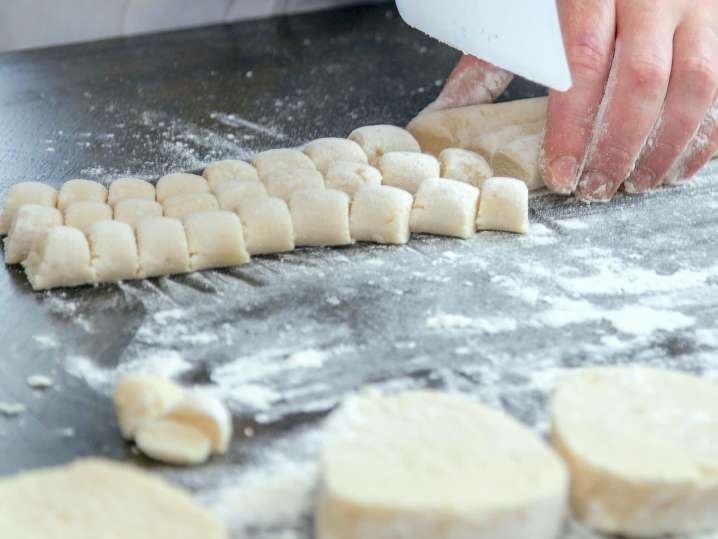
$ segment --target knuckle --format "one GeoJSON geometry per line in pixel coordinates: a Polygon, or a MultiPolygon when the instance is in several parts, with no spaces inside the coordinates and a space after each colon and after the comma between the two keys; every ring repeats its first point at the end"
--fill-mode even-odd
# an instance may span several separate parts
{"type": "Polygon", "coordinates": [[[575,40],[568,48],[567,52],[572,69],[577,76],[585,75],[594,76],[603,74],[607,71],[609,60],[608,48],[601,45],[601,40],[597,34],[593,33],[584,33],[575,40]]]}
{"type": "Polygon", "coordinates": [[[632,60],[629,65],[629,73],[638,90],[649,91],[654,91],[658,89],[664,90],[667,86],[669,78],[670,70],[666,62],[657,57],[647,56],[645,57],[639,57],[632,60]]]}
{"type": "Polygon", "coordinates": [[[689,81],[694,90],[700,93],[711,94],[707,97],[712,97],[718,84],[718,66],[715,62],[703,56],[696,56],[684,60],[680,68],[679,75],[689,81]]]}

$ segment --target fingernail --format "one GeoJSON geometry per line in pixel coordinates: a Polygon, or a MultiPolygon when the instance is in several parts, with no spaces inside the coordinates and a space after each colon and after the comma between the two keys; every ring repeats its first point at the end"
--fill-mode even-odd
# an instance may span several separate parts
{"type": "Polygon", "coordinates": [[[567,194],[571,192],[575,189],[577,181],[578,164],[576,159],[572,156],[561,156],[552,161],[548,168],[548,172],[550,176],[549,181],[553,190],[556,192],[567,194]]]}
{"type": "Polygon", "coordinates": [[[615,192],[612,181],[605,175],[600,173],[590,172],[584,174],[580,180],[576,194],[579,199],[586,202],[608,202],[612,197],[615,192]]]}
{"type": "Polygon", "coordinates": [[[655,173],[651,170],[643,167],[634,171],[624,183],[625,191],[630,194],[636,194],[644,192],[655,186],[655,173]]]}

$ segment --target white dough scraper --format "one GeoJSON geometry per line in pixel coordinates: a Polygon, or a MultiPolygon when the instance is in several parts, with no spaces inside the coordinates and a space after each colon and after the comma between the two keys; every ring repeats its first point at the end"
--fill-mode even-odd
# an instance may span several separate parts
{"type": "Polygon", "coordinates": [[[397,6],[402,17],[408,24],[449,45],[526,78],[560,91],[569,90],[572,82],[563,42],[557,8],[556,0],[396,0],[397,6]]]}

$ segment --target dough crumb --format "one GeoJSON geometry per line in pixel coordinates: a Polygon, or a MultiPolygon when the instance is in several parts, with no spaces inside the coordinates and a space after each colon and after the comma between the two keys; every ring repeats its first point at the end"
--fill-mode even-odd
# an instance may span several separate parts
{"type": "Polygon", "coordinates": [[[8,417],[13,417],[21,414],[27,411],[27,407],[23,404],[17,403],[12,403],[0,402],[0,415],[8,417]]]}
{"type": "Polygon", "coordinates": [[[53,381],[50,377],[43,375],[32,375],[27,378],[27,384],[32,388],[38,390],[43,390],[48,389],[53,386],[53,381]]]}

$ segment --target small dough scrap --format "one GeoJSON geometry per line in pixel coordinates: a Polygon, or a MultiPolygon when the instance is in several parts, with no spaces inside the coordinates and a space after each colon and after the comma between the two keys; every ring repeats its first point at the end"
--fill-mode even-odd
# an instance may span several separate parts
{"type": "Polygon", "coordinates": [[[490,230],[512,232],[526,234],[529,230],[528,205],[528,189],[525,183],[520,180],[512,178],[496,177],[488,180],[482,185],[477,224],[478,230],[490,230]]]}
{"type": "Polygon", "coordinates": [[[125,199],[118,202],[114,208],[114,219],[125,223],[136,229],[138,224],[143,220],[148,218],[163,217],[163,210],[162,205],[157,202],[145,199],[125,199]]]}
{"type": "Polygon", "coordinates": [[[488,162],[479,154],[468,150],[453,148],[442,150],[439,156],[439,160],[441,168],[441,177],[464,182],[474,186],[480,189],[482,183],[487,179],[494,176],[492,169],[488,162]]]}
{"type": "Polygon", "coordinates": [[[353,162],[343,161],[336,161],[329,166],[325,181],[325,185],[327,189],[334,189],[342,191],[346,193],[353,198],[356,192],[363,187],[376,187],[381,185],[382,181],[382,176],[379,170],[371,165],[353,162]]]}
{"type": "Polygon", "coordinates": [[[424,179],[440,177],[440,165],[438,160],[431,155],[412,152],[400,152],[391,152],[384,154],[379,163],[379,170],[381,171],[383,184],[403,189],[413,195],[417,192],[424,179]]]}
{"type": "Polygon", "coordinates": [[[156,186],[156,201],[163,204],[169,198],[179,195],[196,193],[201,194],[210,192],[210,187],[206,180],[201,176],[185,173],[173,173],[160,178],[156,186]]]}
{"type": "Polygon", "coordinates": [[[243,182],[231,181],[221,184],[218,188],[216,193],[220,208],[229,211],[235,211],[238,206],[245,200],[260,197],[268,197],[267,188],[260,182],[243,182]]]}
{"type": "Polygon", "coordinates": [[[114,282],[138,278],[139,262],[137,245],[133,229],[130,225],[119,221],[108,220],[96,222],[85,230],[90,247],[92,268],[95,275],[96,282],[114,282]]]}
{"type": "Polygon", "coordinates": [[[210,441],[204,433],[192,426],[163,418],[143,422],[139,427],[135,436],[135,443],[142,453],[156,460],[167,463],[181,465],[188,465],[204,463],[210,456],[210,441]]]}
{"type": "Polygon", "coordinates": [[[361,188],[356,194],[351,209],[351,236],[356,241],[363,241],[384,244],[406,244],[410,238],[410,221],[413,199],[411,195],[404,190],[388,186],[373,186],[361,188]]]}
{"type": "Polygon", "coordinates": [[[416,196],[411,214],[411,231],[415,233],[423,233],[469,239],[475,235],[475,224],[479,199],[479,189],[464,182],[441,178],[433,178],[423,182],[416,196]]]}
{"type": "Polygon", "coordinates": [[[31,204],[25,204],[17,207],[8,237],[4,238],[5,264],[16,264],[22,262],[29,254],[35,241],[46,234],[49,229],[63,225],[63,218],[61,212],[53,207],[31,204]]]}
{"type": "Polygon", "coordinates": [[[311,158],[318,170],[325,176],[331,164],[338,161],[353,162],[364,164],[368,164],[368,159],[361,146],[354,141],[349,139],[328,137],[315,140],[306,145],[304,149],[304,153],[311,158]]]}
{"type": "Polygon", "coordinates": [[[207,193],[192,193],[190,194],[182,194],[167,198],[163,203],[163,216],[183,220],[189,215],[193,213],[220,209],[217,199],[214,195],[207,193]]]}
{"type": "Polygon", "coordinates": [[[42,290],[59,287],[69,287],[92,283],[96,280],[91,265],[90,250],[86,237],[81,231],[75,228],[64,226],[59,226],[48,230],[45,234],[36,240],[31,251],[23,264],[28,278],[34,290],[42,290]]]}
{"type": "Polygon", "coordinates": [[[246,199],[238,205],[237,212],[241,220],[248,252],[252,255],[259,255],[291,251],[295,248],[293,227],[291,217],[287,203],[280,199],[273,197],[246,199]]]}
{"type": "Polygon", "coordinates": [[[391,125],[373,125],[357,128],[351,133],[348,138],[357,143],[368,157],[369,164],[376,167],[384,154],[398,151],[419,153],[422,151],[419,143],[410,132],[400,127],[391,125]]]}
{"type": "Polygon", "coordinates": [[[545,124],[545,120],[528,124],[518,124],[506,125],[497,129],[482,133],[473,143],[470,149],[480,154],[490,163],[495,153],[503,146],[513,141],[529,135],[540,133],[544,130],[545,124]]]}
{"type": "Polygon", "coordinates": [[[64,212],[72,203],[79,201],[91,201],[103,203],[107,202],[108,193],[107,188],[103,185],[97,182],[83,179],[75,179],[67,181],[63,184],[59,192],[57,204],[58,209],[64,212]]]}
{"type": "Polygon", "coordinates": [[[151,183],[144,180],[132,178],[120,178],[112,182],[109,189],[108,204],[114,207],[119,201],[127,199],[143,199],[155,201],[156,197],[155,188],[151,183]]]}
{"type": "Polygon", "coordinates": [[[192,271],[241,265],[249,262],[250,256],[245,247],[242,225],[237,215],[228,211],[217,210],[189,214],[185,220],[185,227],[190,257],[190,267],[192,271]]]}
{"type": "Polygon", "coordinates": [[[184,392],[182,388],[170,380],[158,376],[146,374],[129,374],[122,378],[114,388],[113,401],[119,426],[123,436],[127,440],[132,440],[140,424],[148,420],[162,417],[178,402],[183,398],[184,392]]]}
{"type": "Polygon", "coordinates": [[[269,173],[265,178],[265,183],[269,195],[283,200],[288,203],[293,194],[298,191],[308,189],[323,189],[325,186],[322,174],[318,170],[300,169],[294,170],[279,170],[269,173]]]}
{"type": "Polygon", "coordinates": [[[466,396],[425,390],[383,395],[368,391],[348,397],[330,417],[323,435],[320,457],[321,471],[315,526],[317,539],[555,539],[560,533],[567,510],[568,475],[564,464],[546,443],[526,427],[504,413],[484,406],[466,396]]]}
{"type": "Polygon", "coordinates": [[[6,235],[9,231],[18,208],[23,205],[30,204],[49,207],[53,208],[56,207],[58,195],[56,190],[52,187],[43,183],[32,181],[18,183],[12,186],[9,190],[6,196],[2,213],[0,217],[0,235],[6,235]]]}
{"type": "Polygon", "coordinates": [[[39,469],[0,479],[0,538],[9,539],[228,539],[228,531],[211,514],[203,509],[183,490],[150,473],[133,466],[102,459],[82,459],[66,466],[39,469]]]}
{"type": "Polygon", "coordinates": [[[258,153],[251,162],[258,172],[259,176],[262,181],[266,181],[266,177],[274,172],[283,171],[310,170],[316,170],[316,167],[311,159],[300,150],[290,149],[274,149],[258,153]]]}
{"type": "Polygon", "coordinates": [[[137,237],[140,267],[137,275],[141,278],[145,278],[190,272],[189,253],[186,235],[182,224],[178,219],[163,217],[143,219],[137,226],[137,237]]]}
{"type": "Polygon", "coordinates": [[[530,135],[513,141],[502,147],[494,154],[491,164],[496,176],[513,177],[522,180],[530,190],[540,189],[545,185],[539,170],[539,156],[543,138],[543,133],[538,134],[530,135]]]}
{"type": "Polygon", "coordinates": [[[350,231],[349,214],[350,198],[346,193],[334,190],[316,189],[307,189],[295,193],[292,197],[289,204],[295,238],[295,245],[300,246],[315,246],[348,245],[352,243],[350,231]]]}
{"type": "Polygon", "coordinates": [[[197,391],[185,393],[184,398],[175,404],[165,417],[170,420],[193,427],[200,431],[209,439],[212,451],[221,454],[226,453],[233,435],[232,417],[226,406],[218,399],[208,394],[197,391]]]}
{"type": "Polygon", "coordinates": [[[113,216],[113,210],[108,204],[90,201],[79,201],[71,204],[67,207],[64,213],[64,221],[66,226],[70,226],[85,231],[85,229],[96,222],[106,220],[112,220],[113,216]]]}
{"type": "Polygon", "coordinates": [[[212,191],[217,195],[218,186],[226,182],[232,182],[236,181],[243,182],[260,182],[257,170],[251,164],[238,160],[223,160],[211,164],[204,169],[203,176],[207,181],[212,191]]]}
{"type": "Polygon", "coordinates": [[[622,367],[597,367],[578,369],[570,373],[560,382],[552,402],[552,441],[571,471],[571,501],[575,514],[591,527],[608,534],[635,537],[683,536],[718,530],[718,384],[692,375],[642,366],[635,365],[622,367]]]}

